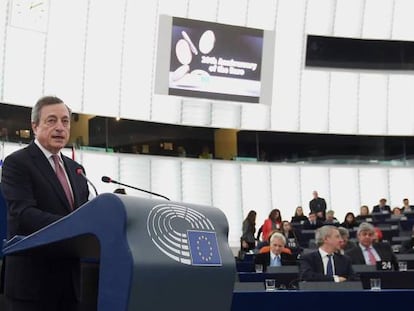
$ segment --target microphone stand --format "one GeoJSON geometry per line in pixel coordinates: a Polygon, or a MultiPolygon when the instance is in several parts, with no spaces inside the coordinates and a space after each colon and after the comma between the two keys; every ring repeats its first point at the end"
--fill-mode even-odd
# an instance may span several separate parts
{"type": "Polygon", "coordinates": [[[116,181],[111,179],[109,182],[110,182],[133,189],[147,193],[153,195],[161,197],[169,201],[171,200],[167,197],[160,194],[156,193],[146,190],[129,185],[116,181]]]}

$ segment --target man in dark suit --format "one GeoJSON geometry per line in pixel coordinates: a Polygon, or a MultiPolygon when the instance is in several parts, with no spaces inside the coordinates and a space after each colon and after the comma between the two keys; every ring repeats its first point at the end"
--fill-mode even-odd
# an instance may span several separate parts
{"type": "Polygon", "coordinates": [[[391,209],[389,205],[386,204],[387,200],[385,198],[381,198],[378,205],[373,206],[372,213],[391,213],[391,209]]]}
{"type": "Polygon", "coordinates": [[[323,221],[325,221],[326,217],[326,211],[327,207],[325,199],[320,197],[317,191],[313,191],[313,198],[309,203],[309,207],[311,212],[315,213],[318,218],[323,221]]]}
{"type": "Polygon", "coordinates": [[[263,271],[266,271],[268,266],[279,266],[292,265],[296,265],[296,259],[293,255],[283,252],[282,252],[286,244],[286,240],[284,235],[278,232],[276,232],[271,235],[270,240],[270,252],[260,253],[255,255],[255,264],[259,264],[263,265],[263,271]]]}
{"type": "Polygon", "coordinates": [[[402,242],[400,250],[400,253],[406,253],[404,254],[410,253],[410,254],[414,253],[414,226],[413,224],[412,229],[411,239],[407,240],[402,242]]]}
{"type": "MultiPolygon", "coordinates": [[[[32,129],[35,135],[35,140],[26,147],[11,154],[5,159],[2,170],[2,188],[8,207],[8,239],[18,235],[26,236],[46,226],[70,213],[88,200],[89,192],[86,180],[76,172],[82,166],[61,153],[61,149],[67,144],[70,132],[71,111],[62,100],[56,97],[48,96],[40,99],[33,108],[31,118],[32,129]]],[[[78,259],[70,258],[49,258],[45,256],[24,255],[20,256],[6,256],[5,283],[6,311],[73,311],[78,309],[78,303],[80,295],[80,264],[78,259]]]]}
{"type": "Polygon", "coordinates": [[[339,226],[338,229],[342,239],[342,241],[340,244],[340,248],[339,253],[344,254],[349,250],[357,246],[355,242],[349,240],[350,235],[348,229],[344,227],[339,226]]]}
{"type": "Polygon", "coordinates": [[[403,201],[403,206],[401,207],[401,211],[407,213],[414,212],[414,207],[412,204],[411,206],[408,198],[404,198],[403,201]]]}
{"type": "Polygon", "coordinates": [[[357,233],[358,245],[346,252],[346,255],[350,257],[352,264],[358,264],[375,265],[379,262],[383,263],[381,266],[385,269],[391,269],[392,267],[398,272],[398,262],[396,257],[392,250],[391,246],[387,243],[382,242],[374,243],[375,237],[375,230],[372,224],[364,222],[359,225],[357,233]]]}
{"type": "Polygon", "coordinates": [[[306,219],[303,225],[303,229],[312,230],[312,229],[315,230],[322,226],[323,226],[323,221],[319,218],[317,217],[316,213],[312,212],[310,212],[308,216],[308,217],[307,221],[306,219]]]}
{"type": "Polygon", "coordinates": [[[339,253],[340,245],[342,240],[337,227],[330,225],[326,225],[316,230],[315,239],[320,249],[302,256],[300,263],[300,278],[304,281],[329,281],[342,282],[348,280],[354,280],[358,279],[354,272],[349,258],[339,253]]]}

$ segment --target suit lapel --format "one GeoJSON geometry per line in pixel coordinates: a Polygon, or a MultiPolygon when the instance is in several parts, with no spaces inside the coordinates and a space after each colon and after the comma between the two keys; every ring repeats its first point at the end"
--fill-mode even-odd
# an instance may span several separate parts
{"type": "Polygon", "coordinates": [[[35,143],[31,143],[28,147],[29,152],[35,164],[39,171],[49,183],[50,183],[56,194],[64,205],[67,211],[71,212],[71,209],[62,186],[55,172],[50,164],[49,160],[45,157],[42,151],[37,147],[35,143]]]}
{"type": "Polygon", "coordinates": [[[334,253],[333,257],[334,265],[334,270],[335,274],[340,275],[344,272],[341,271],[342,266],[341,263],[342,258],[338,254],[334,253]]]}

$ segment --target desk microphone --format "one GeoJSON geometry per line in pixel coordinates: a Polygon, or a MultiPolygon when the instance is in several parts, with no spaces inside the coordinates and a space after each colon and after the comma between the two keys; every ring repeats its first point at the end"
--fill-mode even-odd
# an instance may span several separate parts
{"type": "Polygon", "coordinates": [[[76,172],[77,174],[82,176],[92,187],[93,188],[96,195],[97,197],[98,195],[98,193],[96,188],[92,182],[87,178],[82,168],[81,169],[80,167],[76,169],[76,172]]]}
{"type": "Polygon", "coordinates": [[[140,191],[163,198],[167,200],[171,200],[169,198],[160,194],[156,193],[146,190],[142,189],[129,185],[122,183],[118,181],[114,180],[107,176],[102,176],[101,181],[107,183],[113,183],[127,187],[133,189],[140,191]]]}

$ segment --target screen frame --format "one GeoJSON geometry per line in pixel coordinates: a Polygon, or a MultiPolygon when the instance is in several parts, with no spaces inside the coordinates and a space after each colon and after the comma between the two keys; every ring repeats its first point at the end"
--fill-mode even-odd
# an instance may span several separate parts
{"type": "Polygon", "coordinates": [[[159,22],[156,73],[154,91],[156,94],[208,100],[216,101],[224,101],[236,103],[270,104],[272,99],[273,90],[274,54],[274,32],[268,30],[231,25],[176,17],[165,15],[159,15],[159,22]],[[260,69],[260,95],[256,97],[233,94],[205,92],[196,90],[175,89],[170,87],[169,79],[171,62],[172,38],[172,34],[174,21],[181,24],[190,25],[210,24],[214,27],[230,27],[242,31],[247,34],[262,34],[262,51],[260,69]]]}

